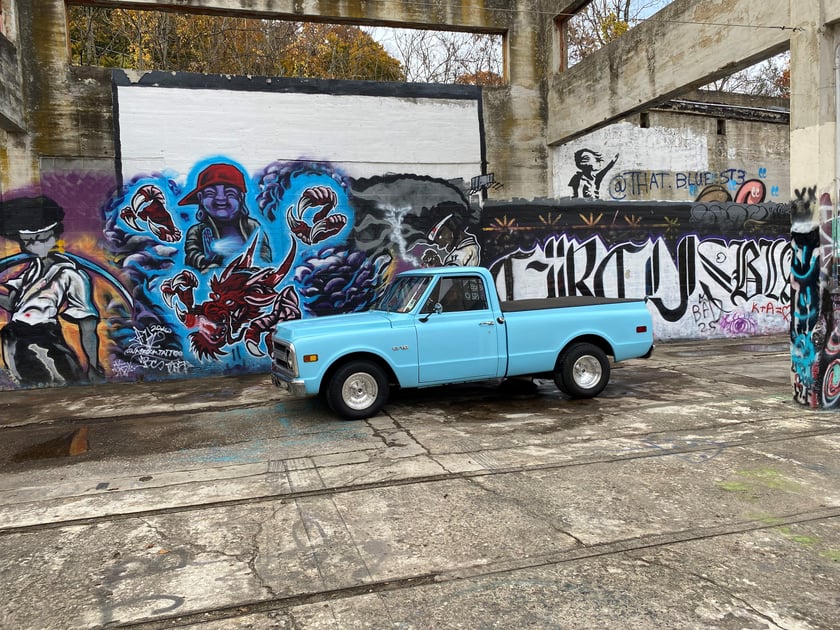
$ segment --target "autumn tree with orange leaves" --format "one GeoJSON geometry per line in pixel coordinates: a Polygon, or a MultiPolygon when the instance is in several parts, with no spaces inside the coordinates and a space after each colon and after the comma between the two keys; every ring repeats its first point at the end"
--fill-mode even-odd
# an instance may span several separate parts
{"type": "Polygon", "coordinates": [[[369,35],[358,27],[172,12],[113,9],[85,6],[70,6],[69,21],[72,60],[75,64],[137,69],[143,71],[156,70],[245,75],[389,81],[404,81],[405,76],[400,63],[369,35]]]}

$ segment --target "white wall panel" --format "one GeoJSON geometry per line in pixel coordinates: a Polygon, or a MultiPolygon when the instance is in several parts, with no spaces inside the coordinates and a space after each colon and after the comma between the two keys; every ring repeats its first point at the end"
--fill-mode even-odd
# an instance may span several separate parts
{"type": "Polygon", "coordinates": [[[467,181],[481,173],[481,147],[478,100],[262,92],[209,89],[158,88],[147,86],[118,86],[119,139],[123,178],[169,169],[184,175],[200,160],[218,155],[237,161],[252,173],[274,161],[308,160],[330,161],[356,178],[390,173],[413,173],[451,179],[460,177],[467,181]]]}

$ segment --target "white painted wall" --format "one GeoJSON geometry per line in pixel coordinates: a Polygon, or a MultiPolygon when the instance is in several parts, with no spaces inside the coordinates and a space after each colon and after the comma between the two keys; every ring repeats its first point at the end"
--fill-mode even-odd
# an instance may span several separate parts
{"type": "MultiPolygon", "coordinates": [[[[694,172],[708,170],[708,142],[705,134],[697,132],[690,128],[676,129],[659,127],[646,129],[627,122],[621,122],[599,129],[572,142],[552,148],[553,189],[557,198],[572,197],[574,192],[568,183],[577,171],[575,163],[575,151],[587,148],[601,153],[605,165],[618,155],[616,163],[605,175],[601,188],[600,200],[624,200],[628,198],[609,192],[611,180],[621,173],[629,170],[655,173],[694,172]]],[[[676,188],[676,182],[669,180],[664,186],[673,185],[672,194],[653,194],[642,197],[635,195],[628,200],[649,199],[661,199],[676,200],[688,199],[688,192],[681,194],[676,188]]]]}
{"type": "Polygon", "coordinates": [[[117,87],[119,139],[123,179],[154,172],[188,173],[197,162],[211,156],[224,156],[244,166],[251,173],[275,161],[309,160],[329,161],[356,178],[393,173],[412,173],[448,179],[463,178],[466,182],[481,173],[481,149],[479,101],[473,100],[263,92],[209,89],[189,89],[132,85],[117,87]]]}

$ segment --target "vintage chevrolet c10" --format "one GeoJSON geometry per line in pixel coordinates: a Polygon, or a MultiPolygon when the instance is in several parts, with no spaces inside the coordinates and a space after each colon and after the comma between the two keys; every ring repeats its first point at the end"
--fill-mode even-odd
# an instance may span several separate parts
{"type": "Polygon", "coordinates": [[[524,376],[553,379],[558,388],[574,398],[594,397],[604,389],[610,377],[609,355],[616,361],[649,356],[653,349],[652,320],[644,300],[618,299],[579,296],[500,302],[489,270],[479,267],[446,267],[408,271],[399,274],[369,311],[280,322],[272,335],[272,382],[298,396],[323,395],[333,412],[346,419],[362,419],[376,414],[387,401],[391,387],[412,388],[524,376]]]}

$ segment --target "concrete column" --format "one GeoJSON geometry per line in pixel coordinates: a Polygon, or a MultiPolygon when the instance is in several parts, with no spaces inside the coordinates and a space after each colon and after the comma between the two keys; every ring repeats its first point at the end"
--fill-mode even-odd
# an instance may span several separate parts
{"type": "MultiPolygon", "coordinates": [[[[836,181],[835,130],[836,126],[835,83],[835,50],[837,45],[836,28],[828,26],[825,6],[838,4],[833,0],[820,0],[804,3],[799,0],[790,0],[791,7],[790,16],[796,30],[790,39],[791,53],[791,185],[794,190],[816,186],[819,194],[829,192],[834,199],[838,187],[836,181]]],[[[813,220],[818,221],[816,213],[813,220]]]]}

